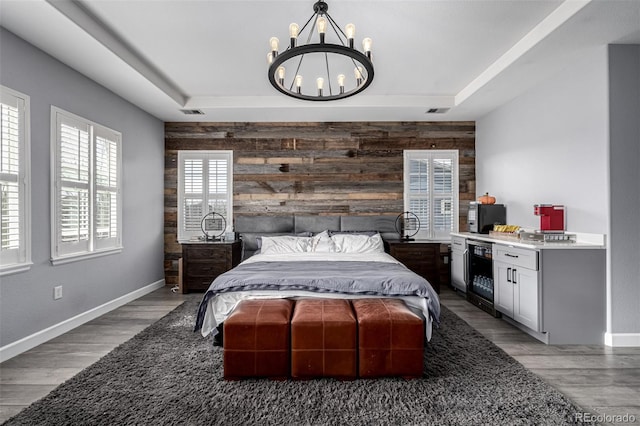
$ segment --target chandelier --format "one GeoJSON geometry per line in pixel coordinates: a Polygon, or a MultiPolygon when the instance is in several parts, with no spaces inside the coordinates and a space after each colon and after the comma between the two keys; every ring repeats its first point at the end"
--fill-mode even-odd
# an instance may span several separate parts
{"type": "Polygon", "coordinates": [[[351,23],[345,26],[344,32],[328,13],[328,3],[318,0],[313,7],[314,12],[302,28],[296,23],[289,24],[290,44],[283,52],[278,52],[279,40],[275,36],[270,39],[271,50],[267,57],[269,65],[268,76],[271,85],[285,95],[304,100],[317,101],[326,101],[346,98],[361,92],[372,83],[374,71],[371,55],[371,38],[363,38],[363,53],[354,48],[355,26],[351,23]],[[306,29],[306,44],[299,43],[306,29]],[[317,39],[313,37],[317,30],[317,39]]]}

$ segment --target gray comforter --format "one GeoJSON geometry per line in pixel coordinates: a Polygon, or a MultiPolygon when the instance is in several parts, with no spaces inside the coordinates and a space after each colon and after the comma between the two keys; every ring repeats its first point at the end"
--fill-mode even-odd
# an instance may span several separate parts
{"type": "Polygon", "coordinates": [[[201,329],[208,300],[216,294],[233,291],[262,290],[302,290],[323,293],[342,293],[359,295],[394,296],[417,296],[426,298],[430,315],[435,322],[439,323],[440,309],[439,298],[427,280],[400,264],[381,262],[349,261],[300,261],[296,262],[278,261],[268,261],[243,264],[217,277],[206,292],[200,305],[196,322],[195,331],[201,329]]]}

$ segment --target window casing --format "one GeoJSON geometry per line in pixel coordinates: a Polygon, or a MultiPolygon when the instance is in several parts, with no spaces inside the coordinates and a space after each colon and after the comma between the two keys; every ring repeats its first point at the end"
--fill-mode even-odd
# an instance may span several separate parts
{"type": "Polygon", "coordinates": [[[31,264],[31,253],[30,170],[30,100],[29,96],[0,85],[0,130],[1,134],[0,143],[0,275],[19,272],[28,270],[31,264]]]}
{"type": "Polygon", "coordinates": [[[122,150],[120,133],[58,108],[52,107],[52,204],[52,262],[56,264],[120,251],[122,247],[122,193],[121,160],[122,150]]]}
{"type": "Polygon", "coordinates": [[[420,228],[414,238],[418,239],[439,240],[448,240],[451,232],[458,232],[459,179],[458,150],[404,150],[404,209],[417,215],[420,222],[420,228]]]}
{"type": "Polygon", "coordinates": [[[233,206],[232,202],[233,188],[233,152],[229,150],[217,150],[205,151],[200,150],[196,151],[178,151],[178,241],[183,242],[203,236],[201,225],[203,217],[210,212],[220,213],[226,220],[226,227],[225,232],[231,232],[233,228],[233,206]]]}

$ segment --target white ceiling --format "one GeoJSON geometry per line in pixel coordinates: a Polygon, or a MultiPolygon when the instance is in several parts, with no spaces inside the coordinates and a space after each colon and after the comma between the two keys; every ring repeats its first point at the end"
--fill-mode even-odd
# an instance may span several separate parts
{"type": "Polygon", "coordinates": [[[287,41],[289,22],[304,24],[312,13],[313,0],[260,1],[224,0],[1,0],[0,5],[0,25],[164,121],[395,121],[474,120],[533,86],[536,82],[557,71],[566,61],[586,48],[614,43],[640,44],[640,0],[365,0],[327,0],[330,14],[342,26],[352,21],[356,25],[358,41],[367,35],[373,39],[375,77],[369,89],[352,98],[329,102],[311,102],[285,97],[268,84],[266,59],[271,35],[287,41]],[[445,114],[425,114],[427,108],[450,107],[445,114]],[[180,109],[201,109],[206,115],[186,116],[180,109]]]}

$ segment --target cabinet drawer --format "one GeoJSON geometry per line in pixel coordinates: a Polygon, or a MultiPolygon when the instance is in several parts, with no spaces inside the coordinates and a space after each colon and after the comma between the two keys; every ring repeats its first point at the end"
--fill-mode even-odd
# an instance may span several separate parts
{"type": "Polygon", "coordinates": [[[466,248],[466,239],[463,237],[452,236],[451,241],[451,249],[453,250],[460,251],[464,251],[466,248]]]}
{"type": "Polygon", "coordinates": [[[493,251],[494,260],[511,264],[517,266],[534,270],[538,269],[538,251],[494,244],[493,251]]]}
{"type": "Polygon", "coordinates": [[[191,262],[187,265],[186,272],[187,277],[215,277],[223,273],[228,269],[225,262],[191,262]]]}
{"type": "Polygon", "coordinates": [[[193,247],[188,249],[188,257],[193,260],[204,259],[213,259],[223,257],[225,256],[227,250],[223,247],[193,247]]]}
{"type": "Polygon", "coordinates": [[[394,246],[391,250],[391,255],[404,262],[405,261],[415,260],[424,261],[433,261],[438,254],[439,256],[439,251],[437,252],[435,247],[423,246],[417,246],[408,245],[404,246],[394,246]]]}
{"type": "Polygon", "coordinates": [[[198,291],[206,291],[209,287],[212,282],[213,282],[213,278],[199,277],[188,277],[183,285],[191,291],[195,290],[198,291]]]}

